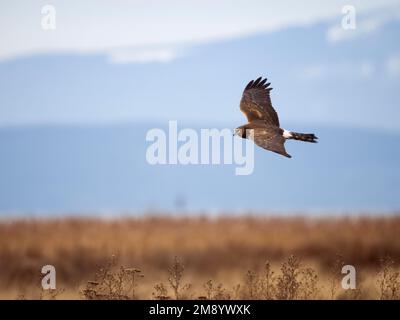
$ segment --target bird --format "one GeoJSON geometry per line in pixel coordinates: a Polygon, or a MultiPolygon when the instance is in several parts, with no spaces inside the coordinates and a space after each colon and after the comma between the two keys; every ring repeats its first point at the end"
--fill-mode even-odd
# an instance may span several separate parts
{"type": "Polygon", "coordinates": [[[234,130],[234,135],[238,136],[244,139],[252,139],[256,145],[270,151],[277,153],[291,159],[291,155],[286,152],[284,144],[287,140],[291,139],[313,143],[316,143],[318,138],[313,134],[293,132],[280,127],[278,115],[271,103],[270,91],[274,88],[269,87],[271,83],[267,82],[267,78],[260,77],[255,80],[250,81],[244,89],[240,103],[240,109],[245,115],[249,122],[239,127],[234,130]]]}

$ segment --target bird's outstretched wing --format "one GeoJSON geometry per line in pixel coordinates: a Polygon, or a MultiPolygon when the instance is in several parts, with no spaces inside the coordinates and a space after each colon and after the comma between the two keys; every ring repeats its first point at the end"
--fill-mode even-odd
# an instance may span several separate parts
{"type": "Polygon", "coordinates": [[[273,125],[279,127],[279,121],[278,116],[272,105],[270,97],[270,91],[273,89],[269,87],[270,83],[266,83],[267,79],[263,79],[260,76],[258,79],[250,81],[245,88],[242,97],[240,104],[240,109],[246,116],[249,122],[256,120],[265,120],[269,125],[273,125]]]}
{"type": "Polygon", "coordinates": [[[280,134],[272,127],[267,127],[265,128],[258,128],[253,130],[254,140],[255,144],[267,150],[269,150],[287,157],[290,158],[292,157],[286,152],[284,145],[286,139],[280,134]]]}

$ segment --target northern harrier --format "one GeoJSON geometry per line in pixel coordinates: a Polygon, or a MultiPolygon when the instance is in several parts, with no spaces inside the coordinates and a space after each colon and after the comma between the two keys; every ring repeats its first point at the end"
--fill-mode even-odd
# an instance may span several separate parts
{"type": "Polygon", "coordinates": [[[247,117],[248,123],[235,129],[235,134],[243,138],[252,138],[257,145],[263,148],[277,153],[290,158],[292,157],[285,150],[284,144],[287,139],[291,139],[315,143],[318,138],[313,134],[297,133],[280,128],[278,116],[272,105],[270,95],[271,88],[269,87],[270,83],[266,83],[267,79],[260,78],[250,81],[245,88],[242,97],[240,104],[240,109],[247,117]]]}

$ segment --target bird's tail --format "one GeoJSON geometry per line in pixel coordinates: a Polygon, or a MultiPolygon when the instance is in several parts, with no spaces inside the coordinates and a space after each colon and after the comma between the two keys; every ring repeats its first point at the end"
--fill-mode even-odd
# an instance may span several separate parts
{"type": "Polygon", "coordinates": [[[319,139],[313,134],[309,134],[293,132],[290,132],[291,138],[292,139],[297,140],[314,143],[317,143],[317,139],[319,139]]]}

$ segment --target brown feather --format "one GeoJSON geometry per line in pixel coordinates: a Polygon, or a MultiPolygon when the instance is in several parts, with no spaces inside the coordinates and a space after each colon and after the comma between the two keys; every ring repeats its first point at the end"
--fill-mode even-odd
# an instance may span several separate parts
{"type": "Polygon", "coordinates": [[[272,125],[279,127],[279,119],[277,114],[274,108],[273,108],[270,96],[270,90],[273,89],[269,87],[270,83],[265,83],[267,79],[262,79],[262,77],[258,77],[255,81],[253,80],[248,83],[244,90],[240,104],[241,111],[245,114],[249,122],[257,120],[265,120],[267,124],[272,125]]]}
{"type": "Polygon", "coordinates": [[[292,157],[287,153],[285,149],[284,144],[286,140],[282,134],[283,130],[278,127],[269,125],[263,120],[256,120],[240,127],[240,129],[247,133],[242,137],[253,139],[254,143],[263,148],[269,150],[287,157],[290,158],[292,157]],[[251,136],[251,130],[254,133],[251,136]]]}

